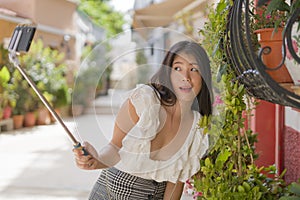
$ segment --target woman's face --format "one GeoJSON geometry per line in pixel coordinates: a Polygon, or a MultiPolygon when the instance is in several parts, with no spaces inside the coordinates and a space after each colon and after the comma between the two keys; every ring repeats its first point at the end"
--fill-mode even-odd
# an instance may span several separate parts
{"type": "Polygon", "coordinates": [[[202,78],[200,72],[200,70],[195,58],[192,55],[188,54],[183,53],[176,55],[172,64],[171,74],[170,77],[174,92],[178,100],[183,101],[193,101],[195,98],[199,93],[202,87],[202,78]]]}

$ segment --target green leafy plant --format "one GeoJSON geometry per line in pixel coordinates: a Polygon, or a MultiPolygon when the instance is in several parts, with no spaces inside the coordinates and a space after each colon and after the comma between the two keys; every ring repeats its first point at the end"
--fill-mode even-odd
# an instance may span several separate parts
{"type": "Polygon", "coordinates": [[[12,88],[11,86],[12,91],[14,91],[16,95],[16,103],[12,113],[15,115],[21,115],[27,113],[25,112],[30,112],[34,111],[37,107],[38,103],[38,99],[36,95],[28,83],[23,77],[17,69],[15,69],[12,73],[12,78],[11,83],[12,81],[12,88]]]}
{"type": "Polygon", "coordinates": [[[102,27],[107,31],[107,35],[110,36],[117,34],[123,31],[123,26],[125,22],[123,14],[119,12],[115,11],[111,5],[109,5],[107,1],[91,0],[87,1],[85,0],[81,0],[79,3],[78,10],[84,13],[90,17],[90,18],[97,26],[102,27]]]}
{"type": "Polygon", "coordinates": [[[199,127],[203,129],[212,138],[211,147],[207,156],[201,160],[201,170],[194,180],[195,190],[202,193],[197,199],[247,199],[251,200],[256,199],[278,199],[286,192],[285,185],[283,178],[284,172],[280,175],[278,175],[276,167],[272,166],[258,168],[254,163],[256,157],[254,144],[256,141],[256,135],[249,129],[245,129],[245,118],[243,118],[243,112],[245,112],[247,107],[245,101],[247,98],[249,103],[250,98],[246,96],[244,86],[237,81],[233,81],[234,77],[230,74],[223,75],[222,80],[225,89],[221,96],[223,100],[224,104],[219,106],[219,116],[203,117],[199,123],[199,127]]]}
{"type": "Polygon", "coordinates": [[[233,73],[231,59],[227,57],[226,44],[228,36],[226,31],[228,16],[232,3],[230,0],[220,0],[218,4],[212,8],[204,27],[200,32],[204,37],[202,44],[207,51],[211,59],[212,71],[218,71],[214,82],[219,84],[221,88],[219,94],[223,104],[217,106],[216,115],[204,117],[200,120],[199,125],[203,132],[209,135],[210,141],[210,147],[208,152],[204,158],[200,161],[201,168],[198,174],[194,176],[193,183],[195,190],[195,196],[199,199],[206,199],[213,200],[222,199],[226,200],[233,199],[247,199],[251,200],[256,199],[277,199],[290,194],[287,185],[283,179],[285,172],[284,170],[280,175],[274,165],[258,168],[255,164],[255,160],[259,157],[255,152],[256,133],[245,127],[245,123],[251,120],[250,116],[251,110],[256,103],[247,95],[244,87],[236,78],[233,73]],[[245,122],[245,113],[247,117],[245,122]]]}
{"type": "Polygon", "coordinates": [[[255,30],[265,28],[275,28],[275,32],[279,28],[283,28],[285,25],[288,19],[294,11],[298,8],[300,8],[300,2],[298,1],[291,1],[291,3],[287,3],[287,1],[283,0],[276,0],[268,1],[260,0],[258,5],[254,5],[253,8],[253,13],[256,13],[252,16],[254,17],[254,21],[253,25],[255,30]]]}
{"type": "Polygon", "coordinates": [[[70,94],[69,89],[65,75],[66,73],[66,65],[64,62],[64,54],[59,52],[58,50],[54,50],[49,47],[44,47],[43,41],[39,39],[39,40],[32,42],[30,52],[21,56],[20,59],[21,65],[25,67],[26,71],[35,83],[40,91],[45,94],[50,102],[55,107],[59,107],[67,105],[70,103],[70,94]]]}
{"type": "Polygon", "coordinates": [[[0,68],[0,119],[4,111],[7,107],[14,108],[16,104],[16,93],[12,89],[11,76],[10,72],[6,66],[3,66],[1,70],[0,68]]]}
{"type": "Polygon", "coordinates": [[[280,198],[280,200],[300,200],[300,180],[299,178],[298,182],[294,182],[289,185],[288,187],[288,191],[285,195],[280,198]]]}
{"type": "Polygon", "coordinates": [[[214,76],[214,84],[220,81],[222,76],[226,71],[228,67],[228,63],[225,54],[226,54],[225,50],[222,45],[224,41],[226,33],[226,29],[225,29],[227,22],[228,8],[230,5],[230,1],[226,0],[220,0],[216,5],[212,5],[208,14],[208,21],[205,22],[204,27],[198,32],[205,37],[201,42],[202,46],[204,46],[206,50],[213,59],[211,63],[212,72],[214,76]]]}
{"type": "Polygon", "coordinates": [[[0,116],[6,107],[14,108],[16,103],[16,96],[15,92],[11,89],[12,85],[11,80],[11,69],[13,68],[11,63],[9,62],[8,55],[8,50],[4,48],[3,44],[0,44],[0,116]]]}

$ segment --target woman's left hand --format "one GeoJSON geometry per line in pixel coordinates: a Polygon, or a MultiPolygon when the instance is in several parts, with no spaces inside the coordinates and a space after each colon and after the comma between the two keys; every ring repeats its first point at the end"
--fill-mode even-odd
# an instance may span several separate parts
{"type": "Polygon", "coordinates": [[[75,158],[76,165],[81,169],[88,170],[92,170],[99,169],[99,165],[101,165],[100,161],[98,160],[98,156],[97,152],[93,146],[87,142],[86,143],[85,141],[83,146],[88,153],[88,155],[84,155],[84,151],[81,149],[73,149],[73,151],[75,158]]]}

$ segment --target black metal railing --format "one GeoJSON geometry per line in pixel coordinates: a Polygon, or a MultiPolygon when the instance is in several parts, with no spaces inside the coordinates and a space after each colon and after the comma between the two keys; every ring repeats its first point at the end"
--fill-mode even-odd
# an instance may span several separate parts
{"type": "MultiPolygon", "coordinates": [[[[225,45],[227,54],[232,63],[231,67],[237,77],[245,86],[247,91],[251,96],[274,103],[291,107],[300,108],[300,96],[286,89],[270,77],[271,76],[265,71],[269,69],[264,64],[262,60],[262,53],[263,49],[261,49],[259,53],[256,52],[252,38],[253,30],[251,30],[250,21],[251,14],[250,9],[249,0],[235,0],[228,17],[227,37],[225,45]]],[[[294,23],[299,19],[300,13],[300,9],[297,9],[291,16],[287,22],[284,30],[283,49],[283,59],[281,65],[284,61],[286,56],[285,45],[286,41],[289,51],[296,62],[300,63],[300,59],[293,48],[292,43],[292,28],[294,23]]]]}

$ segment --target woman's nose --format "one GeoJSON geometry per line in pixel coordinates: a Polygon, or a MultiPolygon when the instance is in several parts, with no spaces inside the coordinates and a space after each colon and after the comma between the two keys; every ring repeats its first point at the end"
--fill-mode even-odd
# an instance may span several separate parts
{"type": "Polygon", "coordinates": [[[182,79],[182,81],[185,81],[190,82],[191,80],[189,71],[184,71],[182,79]]]}

